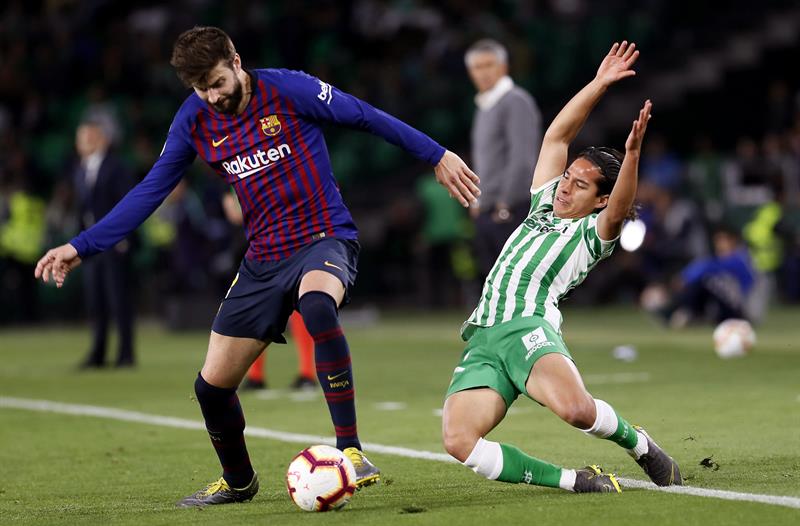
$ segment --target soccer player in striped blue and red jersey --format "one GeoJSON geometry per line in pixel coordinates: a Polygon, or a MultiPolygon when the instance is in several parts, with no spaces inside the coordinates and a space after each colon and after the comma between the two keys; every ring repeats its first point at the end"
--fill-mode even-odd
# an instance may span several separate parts
{"type": "Polygon", "coordinates": [[[229,36],[215,27],[196,27],[178,36],[171,61],[183,83],[195,89],[176,113],[160,156],[149,173],[105,218],[64,245],[48,251],[37,264],[35,276],[60,287],[67,275],[81,260],[108,249],[139,226],[171,192],[197,154],[232,186],[241,204],[249,248],[213,322],[205,363],[195,381],[195,390],[208,431],[224,472],[219,480],[180,501],[178,506],[200,506],[252,500],[258,489],[258,479],[249,459],[243,435],[245,421],[236,390],[250,365],[271,342],[284,343],[283,333],[293,308],[299,311],[315,343],[316,371],[332,417],[338,446],[355,464],[359,488],[379,481],[380,471],[363,456],[357,430],[350,352],[339,322],[338,307],[346,302],[355,278],[358,253],[357,230],[334,179],[321,127],[326,122],[369,131],[434,166],[437,180],[465,207],[479,196],[477,176],[458,157],[421,132],[321,80],[301,72],[278,69],[245,70],[229,36]]]}

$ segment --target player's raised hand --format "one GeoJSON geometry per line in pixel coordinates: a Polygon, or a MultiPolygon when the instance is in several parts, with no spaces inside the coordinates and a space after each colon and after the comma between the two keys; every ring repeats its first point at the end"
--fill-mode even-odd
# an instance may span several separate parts
{"type": "Polygon", "coordinates": [[[77,250],[70,244],[65,244],[48,251],[38,262],[35,269],[35,279],[41,278],[46,284],[52,279],[58,288],[62,287],[68,273],[81,263],[81,259],[78,255],[77,250]]]}
{"type": "Polygon", "coordinates": [[[451,151],[447,150],[435,168],[436,180],[446,188],[452,197],[456,199],[465,207],[469,207],[471,203],[476,202],[480,192],[477,186],[480,181],[479,177],[468,167],[460,157],[451,151]]]}
{"type": "Polygon", "coordinates": [[[631,131],[625,143],[626,152],[638,153],[641,149],[648,122],[651,117],[652,102],[648,98],[645,102],[639,113],[638,118],[633,122],[631,131]]]}
{"type": "Polygon", "coordinates": [[[597,72],[596,79],[608,86],[624,78],[630,77],[636,74],[632,67],[639,55],[639,51],[635,49],[635,43],[628,43],[626,40],[621,43],[614,43],[609,52],[604,58],[599,67],[597,72]]]}

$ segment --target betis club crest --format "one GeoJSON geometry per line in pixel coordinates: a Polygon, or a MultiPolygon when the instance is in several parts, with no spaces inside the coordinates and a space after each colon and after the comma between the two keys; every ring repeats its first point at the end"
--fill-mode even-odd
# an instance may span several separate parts
{"type": "Polygon", "coordinates": [[[277,116],[273,114],[266,117],[260,118],[261,127],[262,131],[268,136],[274,136],[281,132],[281,124],[277,116]]]}

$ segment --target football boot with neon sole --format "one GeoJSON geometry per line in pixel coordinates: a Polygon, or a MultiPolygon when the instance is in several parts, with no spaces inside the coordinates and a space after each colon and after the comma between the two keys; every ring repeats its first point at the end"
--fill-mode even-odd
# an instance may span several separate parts
{"type": "Polygon", "coordinates": [[[223,478],[213,482],[204,488],[184,498],[175,505],[182,508],[197,507],[212,505],[251,501],[258,491],[259,485],[257,474],[254,473],[253,477],[249,485],[242,489],[231,488],[223,478]]]}
{"type": "Polygon", "coordinates": [[[343,452],[351,461],[355,469],[356,475],[356,485],[357,489],[378,483],[380,479],[380,470],[368,460],[362,451],[354,447],[343,449],[343,452]]]}
{"type": "Polygon", "coordinates": [[[682,485],[682,478],[678,464],[662,449],[656,444],[642,427],[638,426],[633,426],[638,432],[645,436],[648,444],[648,452],[642,455],[636,461],[655,484],[659,486],[682,485]]]}
{"type": "Polygon", "coordinates": [[[584,468],[576,470],[576,479],[572,490],[577,493],[622,493],[619,484],[614,474],[603,473],[601,468],[595,465],[591,465],[584,468]]]}

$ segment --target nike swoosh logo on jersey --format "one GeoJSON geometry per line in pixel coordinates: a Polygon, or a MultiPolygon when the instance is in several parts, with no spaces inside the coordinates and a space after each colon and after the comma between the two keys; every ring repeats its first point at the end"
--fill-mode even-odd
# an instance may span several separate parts
{"type": "Polygon", "coordinates": [[[327,379],[330,381],[332,381],[348,373],[350,371],[345,371],[333,376],[329,375],[327,375],[327,379]]]}
{"type": "Polygon", "coordinates": [[[217,140],[213,140],[212,138],[212,146],[216,148],[217,147],[227,140],[229,136],[227,135],[221,139],[217,140]]]}
{"type": "Polygon", "coordinates": [[[326,266],[335,268],[343,272],[345,271],[340,267],[329,262],[328,260],[324,261],[324,265],[326,266]]]}

